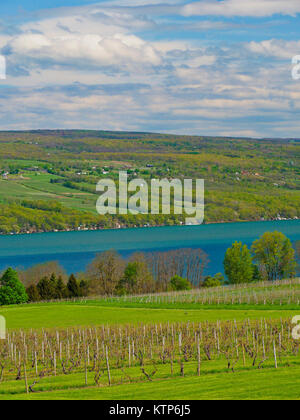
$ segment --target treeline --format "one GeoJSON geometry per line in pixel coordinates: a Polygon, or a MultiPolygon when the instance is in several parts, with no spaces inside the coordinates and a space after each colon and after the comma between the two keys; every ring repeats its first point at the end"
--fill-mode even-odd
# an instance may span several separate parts
{"type": "Polygon", "coordinates": [[[80,227],[95,228],[100,228],[105,225],[105,221],[89,213],[82,212],[64,207],[60,203],[39,201],[35,202],[27,201],[23,201],[19,203],[8,203],[0,204],[0,234],[21,233],[27,233],[57,231],[74,230],[80,227]]]}
{"type": "Polygon", "coordinates": [[[291,278],[295,277],[297,270],[297,261],[300,255],[299,242],[294,249],[291,242],[283,233],[275,231],[276,232],[266,232],[258,240],[254,241],[250,249],[245,245],[240,242],[235,242],[226,252],[224,262],[224,269],[227,277],[230,284],[248,283],[254,281],[275,281],[287,278],[291,278]]]}
{"type": "Polygon", "coordinates": [[[266,232],[262,237],[255,241],[250,248],[240,242],[235,242],[226,252],[224,260],[224,269],[227,277],[226,281],[222,274],[218,273],[213,276],[204,276],[209,261],[206,254],[200,249],[181,249],[162,252],[140,253],[133,254],[129,259],[125,259],[113,250],[98,254],[83,273],[78,273],[77,278],[72,274],[69,278],[59,264],[54,262],[36,265],[24,271],[8,269],[0,280],[0,305],[61,299],[76,298],[88,296],[118,296],[173,291],[189,290],[193,288],[210,287],[217,287],[227,284],[236,284],[263,281],[274,281],[295,276],[300,255],[300,241],[294,249],[289,239],[280,232],[266,232]]]}
{"type": "Polygon", "coordinates": [[[64,206],[58,202],[54,201],[36,201],[24,200],[17,203],[0,203],[0,234],[13,234],[76,230],[82,229],[97,230],[111,228],[139,227],[148,226],[177,225],[185,223],[184,215],[153,215],[149,214],[127,215],[119,215],[115,216],[109,215],[97,215],[92,213],[72,209],[64,206]]]}
{"type": "Polygon", "coordinates": [[[120,215],[115,218],[110,215],[94,215],[93,213],[75,210],[65,207],[58,202],[36,201],[23,201],[19,203],[0,203],[0,234],[8,234],[35,233],[40,232],[63,231],[84,229],[95,230],[110,228],[173,225],[183,223],[183,217],[172,215],[127,215],[120,215]]]}
{"type": "MultiPolygon", "coordinates": [[[[97,215],[90,212],[77,210],[66,207],[56,201],[39,201],[24,200],[19,202],[0,203],[0,234],[12,234],[76,230],[82,229],[95,230],[114,228],[138,227],[151,226],[169,226],[185,224],[185,215],[161,215],[144,214],[130,215],[97,215]]],[[[218,193],[206,194],[205,223],[223,221],[268,220],[275,219],[279,214],[291,219],[300,217],[300,203],[291,203],[292,197],[286,196],[269,198],[268,203],[259,200],[256,195],[247,196],[248,204],[244,204],[238,194],[231,194],[231,198],[224,192],[221,197],[218,193]]]]}
{"type": "Polygon", "coordinates": [[[27,292],[30,301],[48,300],[101,295],[119,295],[143,294],[170,291],[186,290],[196,287],[201,287],[204,283],[204,271],[208,262],[207,255],[200,249],[181,249],[163,252],[143,253],[135,253],[127,260],[123,258],[114,250],[99,253],[83,273],[78,273],[77,278],[72,274],[68,279],[62,268],[56,263],[52,262],[35,266],[27,270],[18,272],[20,280],[27,288],[27,292]]]}
{"type": "Polygon", "coordinates": [[[25,200],[17,203],[0,203],[0,234],[12,234],[46,232],[76,230],[96,230],[112,228],[173,225],[184,223],[184,216],[170,215],[154,215],[149,214],[145,215],[141,214],[135,215],[120,215],[116,217],[109,215],[94,215],[93,213],[76,210],[66,207],[55,201],[29,201],[25,200]]]}
{"type": "Polygon", "coordinates": [[[26,290],[27,295],[30,302],[44,301],[64,299],[69,298],[76,298],[84,296],[87,296],[88,292],[87,282],[83,281],[85,280],[78,281],[73,274],[69,278],[66,285],[61,275],[57,278],[54,272],[50,277],[45,276],[36,284],[32,283],[26,290]]]}

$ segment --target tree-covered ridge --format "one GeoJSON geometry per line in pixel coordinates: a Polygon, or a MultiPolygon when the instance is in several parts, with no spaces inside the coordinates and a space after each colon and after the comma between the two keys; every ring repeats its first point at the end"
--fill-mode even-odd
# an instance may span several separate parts
{"type": "Polygon", "coordinates": [[[5,233],[29,231],[76,229],[80,227],[87,228],[173,224],[181,223],[185,218],[178,216],[157,216],[125,217],[121,216],[100,218],[96,214],[95,206],[97,198],[95,187],[99,179],[107,177],[118,180],[119,170],[127,170],[130,179],[139,177],[148,180],[152,178],[205,178],[206,192],[205,222],[218,222],[290,218],[300,218],[300,191],[299,139],[248,139],[137,133],[73,130],[41,130],[28,132],[0,132],[0,232],[5,233]],[[41,202],[54,202],[54,208],[45,209],[41,202]],[[47,210],[47,223],[42,219],[45,215],[47,210]]]}

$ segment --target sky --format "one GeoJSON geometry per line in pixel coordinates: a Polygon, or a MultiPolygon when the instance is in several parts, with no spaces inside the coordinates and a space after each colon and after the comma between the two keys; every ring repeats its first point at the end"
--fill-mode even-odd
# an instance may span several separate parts
{"type": "Polygon", "coordinates": [[[97,0],[1,0],[0,19],[0,55],[6,60],[6,79],[0,79],[0,130],[49,129],[57,128],[140,131],[185,134],[250,137],[300,137],[300,79],[292,78],[292,58],[300,55],[300,0],[97,0]]]}

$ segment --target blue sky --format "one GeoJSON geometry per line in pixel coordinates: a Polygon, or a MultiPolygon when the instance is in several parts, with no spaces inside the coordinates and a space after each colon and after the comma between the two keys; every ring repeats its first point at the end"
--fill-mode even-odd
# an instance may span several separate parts
{"type": "Polygon", "coordinates": [[[0,96],[1,102],[0,129],[75,128],[148,131],[206,135],[269,137],[300,137],[300,80],[294,80],[291,75],[293,57],[300,54],[300,0],[108,0],[104,1],[78,0],[2,0],[0,15],[0,54],[6,58],[7,72],[6,80],[0,80],[0,96]]]}

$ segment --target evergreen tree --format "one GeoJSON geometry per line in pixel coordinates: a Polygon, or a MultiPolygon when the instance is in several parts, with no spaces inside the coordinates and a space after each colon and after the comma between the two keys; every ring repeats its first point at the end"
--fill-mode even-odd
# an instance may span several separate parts
{"type": "Polygon", "coordinates": [[[17,272],[11,268],[8,268],[1,278],[0,283],[1,287],[0,288],[0,305],[6,305],[26,303],[28,300],[28,296],[25,289],[24,285],[19,280],[17,272]]]}
{"type": "Polygon", "coordinates": [[[89,289],[89,285],[87,281],[83,280],[81,280],[79,285],[80,289],[81,296],[88,296],[89,289]]]}
{"type": "Polygon", "coordinates": [[[231,248],[228,248],[225,255],[224,264],[225,273],[228,277],[229,283],[233,284],[248,283],[253,281],[254,267],[250,251],[247,246],[241,243],[236,241],[231,248]]]}
{"type": "Polygon", "coordinates": [[[26,292],[28,296],[30,302],[36,302],[40,300],[41,298],[38,289],[36,285],[32,284],[26,290],[26,292]]]}
{"type": "Polygon", "coordinates": [[[81,295],[81,291],[78,283],[74,275],[72,273],[67,284],[67,288],[69,293],[69,297],[80,297],[81,295]]]}
{"type": "Polygon", "coordinates": [[[58,299],[62,299],[67,297],[67,289],[65,285],[61,276],[58,277],[56,284],[56,298],[58,299]]]}
{"type": "Polygon", "coordinates": [[[50,300],[55,299],[56,293],[55,286],[52,278],[52,280],[51,280],[47,277],[45,277],[41,279],[37,285],[37,288],[41,297],[41,300],[50,300]]]}
{"type": "Polygon", "coordinates": [[[51,273],[53,274],[50,277],[50,284],[53,291],[54,297],[56,297],[55,294],[56,294],[57,282],[56,274],[55,273],[51,273]]]}

